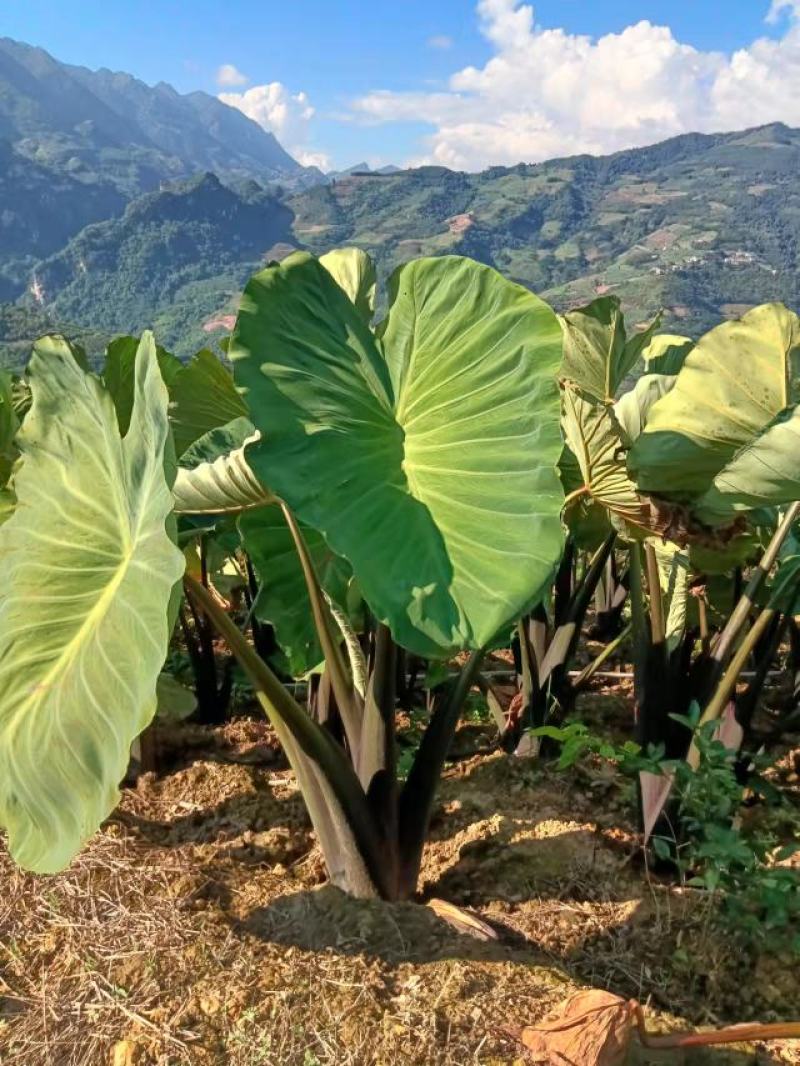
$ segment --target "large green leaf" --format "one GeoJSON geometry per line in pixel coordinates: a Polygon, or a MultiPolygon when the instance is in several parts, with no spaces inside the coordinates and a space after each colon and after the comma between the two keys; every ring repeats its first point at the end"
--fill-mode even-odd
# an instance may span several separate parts
{"type": "MultiPolygon", "coordinates": [[[[273,625],[278,643],[286,656],[293,676],[301,676],[316,668],[324,660],[314,622],[306,582],[292,535],[280,507],[273,504],[242,515],[238,523],[244,547],[252,561],[259,579],[259,591],[255,607],[257,618],[273,625]]],[[[308,527],[302,527],[302,533],[322,589],[337,604],[344,608],[347,600],[347,589],[352,573],[349,564],[331,551],[321,534],[308,527]]]]}
{"type": "Polygon", "coordinates": [[[800,612],[800,531],[796,525],[790,532],[783,544],[779,553],[777,572],[774,577],[768,590],[768,598],[769,606],[780,612],[795,616],[800,612]]]}
{"type": "MultiPolygon", "coordinates": [[[[130,422],[135,392],[135,376],[136,360],[141,338],[133,336],[122,336],[110,342],[107,348],[102,376],[105,385],[114,400],[121,434],[126,434],[130,422]]],[[[172,387],[177,376],[183,371],[183,364],[173,355],[158,345],[156,349],[158,363],[162,378],[169,391],[172,387]]]]}
{"type": "Polygon", "coordinates": [[[564,336],[563,357],[559,374],[562,379],[572,383],[594,398],[607,402],[613,401],[621,384],[647,346],[660,322],[660,315],[645,329],[627,338],[620,302],[616,296],[604,296],[595,300],[586,307],[569,311],[560,317],[564,336]]]}
{"type": "Polygon", "coordinates": [[[6,486],[10,478],[12,469],[18,455],[15,443],[15,437],[19,428],[19,421],[13,403],[11,376],[4,371],[0,371],[0,490],[6,486]]]}
{"type": "MultiPolygon", "coordinates": [[[[562,390],[562,426],[567,447],[579,467],[581,483],[568,499],[568,515],[576,503],[587,497],[606,511],[613,526],[625,536],[638,536],[644,533],[667,533],[676,519],[674,508],[661,506],[658,502],[641,495],[628,473],[625,456],[630,443],[616,418],[614,408],[566,383],[562,390]]],[[[584,523],[592,517],[588,513],[583,516],[584,523]]],[[[565,468],[562,456],[562,477],[565,468]]]]}
{"type": "Polygon", "coordinates": [[[48,334],[36,339],[32,350],[40,356],[46,357],[51,356],[56,358],[70,356],[82,370],[90,370],[85,350],[82,346],[68,339],[60,334],[48,334]]]}
{"type": "Polygon", "coordinates": [[[0,822],[7,829],[11,853],[20,866],[43,873],[61,870],[115,806],[133,740],[151,720],[156,706],[156,682],[165,657],[169,634],[168,605],[183,568],[183,558],[165,530],[171,511],[171,492],[164,472],[170,441],[166,391],[160,375],[152,336],[143,336],[136,365],[134,399],[128,434],[121,440],[114,403],[97,378],[81,369],[69,352],[34,353],[29,369],[34,404],[17,439],[24,459],[14,481],[20,506],[0,530],[3,576],[0,593],[0,822]]]}
{"type": "Polygon", "coordinates": [[[562,424],[566,442],[578,463],[583,481],[584,491],[611,512],[625,518],[635,519],[639,513],[640,504],[635,485],[628,476],[624,456],[628,443],[611,408],[576,388],[566,386],[562,392],[563,408],[562,424]]]}
{"type": "Polygon", "coordinates": [[[704,491],[739,450],[752,443],[782,410],[796,401],[800,349],[800,319],[781,304],[767,304],[749,311],[742,319],[724,323],[706,334],[688,354],[673,388],[650,409],[646,427],[629,454],[629,467],[641,490],[688,500],[704,491]]]}
{"type": "Polygon", "coordinates": [[[778,506],[800,500],[800,405],[780,413],[757,437],[738,452],[733,458],[716,476],[711,486],[698,501],[693,509],[701,521],[714,525],[729,521],[738,512],[757,508],[778,506]]]}
{"type": "Polygon", "coordinates": [[[314,257],[298,252],[256,276],[247,286],[230,349],[236,383],[243,391],[262,439],[247,450],[254,472],[308,525],[322,533],[334,552],[350,561],[367,602],[400,644],[423,655],[447,655],[460,648],[482,645],[544,593],[563,546],[559,513],[563,498],[555,468],[561,448],[555,380],[562,342],[556,316],[540,299],[473,261],[452,257],[416,261],[398,270],[390,284],[390,312],[376,339],[343,291],[314,257]]]}
{"type": "Polygon", "coordinates": [[[319,261],[348,296],[367,323],[371,322],[374,314],[377,278],[374,265],[368,253],[356,248],[344,248],[334,250],[320,257],[319,261]]]}
{"type": "Polygon", "coordinates": [[[170,383],[170,416],[175,442],[176,452],[179,458],[188,447],[210,430],[223,425],[248,414],[247,406],[237,392],[230,372],[212,351],[204,349],[195,354],[170,383]]]}
{"type": "Polygon", "coordinates": [[[559,473],[566,498],[564,507],[563,518],[576,545],[581,550],[593,552],[603,543],[612,531],[612,527],[608,511],[587,492],[583,491],[585,484],[584,477],[577,459],[569,446],[565,444],[558,465],[559,473]]]}
{"type": "Polygon", "coordinates": [[[256,435],[255,427],[247,417],[239,417],[227,423],[210,429],[185,450],[179,460],[180,467],[190,470],[206,463],[212,463],[242,447],[256,435]]]}

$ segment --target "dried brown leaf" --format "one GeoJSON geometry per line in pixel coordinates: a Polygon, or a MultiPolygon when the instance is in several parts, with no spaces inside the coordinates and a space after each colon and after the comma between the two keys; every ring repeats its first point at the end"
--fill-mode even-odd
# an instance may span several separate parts
{"type": "Polygon", "coordinates": [[[613,994],[599,990],[589,990],[572,996],[537,1025],[523,1028],[519,1036],[520,1041],[534,1056],[534,1060],[554,1066],[624,1066],[632,1036],[634,1016],[629,1002],[613,994]]]}

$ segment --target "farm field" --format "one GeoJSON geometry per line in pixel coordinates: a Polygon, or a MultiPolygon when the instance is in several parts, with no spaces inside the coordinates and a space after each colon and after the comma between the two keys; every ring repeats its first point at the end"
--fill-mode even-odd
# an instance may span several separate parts
{"type": "Polygon", "coordinates": [[[375,262],[352,246],[321,255],[297,251],[252,276],[219,353],[205,347],[183,362],[147,332],[110,341],[96,370],[79,342],[56,333],[38,339],[24,373],[0,373],[0,877],[0,1062],[14,1066],[221,1064],[553,1063],[557,1066],[796,1062],[800,1029],[800,317],[780,302],[761,304],[694,337],[664,331],[662,314],[632,326],[612,293],[564,313],[483,263],[457,255],[415,259],[397,269],[381,294],[375,262]]]}
{"type": "Polygon", "coordinates": [[[800,1066],[800,0],[557,3],[546,0],[458,0],[133,3],[32,1],[4,6],[0,29],[0,1066],[800,1066]]]}
{"type": "MultiPolygon", "coordinates": [[[[489,942],[458,932],[421,904],[353,901],[329,885],[300,797],[270,728],[249,715],[217,729],[186,726],[158,735],[162,771],[125,790],[120,808],[70,871],[47,883],[15,871],[4,858],[2,920],[15,948],[2,967],[7,1002],[2,1046],[7,1064],[106,1063],[114,1047],[126,1046],[132,1063],[331,1064],[509,1064],[523,1062],[523,1052],[502,1027],[533,1024],[574,990],[594,985],[646,1002],[654,1030],[799,1015],[798,960],[778,955],[743,956],[707,930],[708,910],[699,893],[646,875],[639,860],[629,783],[599,758],[565,772],[530,765],[497,752],[468,755],[497,739],[490,723],[466,721],[455,738],[460,757],[445,773],[422,871],[421,894],[466,908],[491,924],[499,939],[489,942]]],[[[800,1062],[800,1051],[787,1041],[769,1046],[697,1049],[684,1055],[639,1051],[634,1063],[745,1065],[800,1062]]],[[[583,717],[624,733],[630,700],[629,686],[601,682],[578,705],[583,717]]],[[[800,817],[799,750],[788,747],[775,769],[800,817]]]]}

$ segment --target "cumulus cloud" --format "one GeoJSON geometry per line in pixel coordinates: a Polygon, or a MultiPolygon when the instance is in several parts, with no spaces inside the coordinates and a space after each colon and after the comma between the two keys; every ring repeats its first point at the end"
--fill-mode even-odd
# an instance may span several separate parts
{"type": "Polygon", "coordinates": [[[777,23],[786,12],[792,17],[796,18],[800,17],[800,0],[772,0],[771,6],[767,15],[766,21],[770,23],[777,23]]]}
{"type": "Polygon", "coordinates": [[[315,165],[324,170],[330,168],[330,160],[326,153],[309,147],[310,125],[316,112],[305,92],[292,92],[278,81],[252,87],[240,93],[219,93],[219,100],[238,109],[269,132],[273,133],[290,154],[304,165],[315,165]]]}
{"type": "Polygon", "coordinates": [[[295,159],[304,166],[314,166],[325,172],[330,171],[333,167],[332,160],[328,153],[321,151],[310,150],[302,148],[297,148],[291,152],[295,159]]]}
{"type": "Polygon", "coordinates": [[[244,74],[233,64],[223,64],[218,69],[216,79],[218,86],[225,88],[231,88],[245,85],[250,79],[244,74]]]}
{"type": "Polygon", "coordinates": [[[303,140],[309,123],[315,112],[305,92],[293,93],[280,82],[275,82],[254,86],[241,93],[221,93],[218,98],[223,102],[238,109],[281,140],[290,141],[303,140]]]}
{"type": "Polygon", "coordinates": [[[789,25],[781,38],[762,37],[730,55],[697,49],[676,39],[670,28],[643,21],[595,39],[537,25],[533,6],[516,0],[477,0],[480,29],[494,53],[485,65],[455,71],[445,92],[373,92],[353,102],[354,117],[368,124],[418,120],[433,127],[423,161],[476,170],[491,164],[531,161],[580,152],[601,153],[654,142],[683,132],[723,130],[777,121],[800,124],[800,0],[774,0],[767,16],[790,15],[789,25]]]}
{"type": "Polygon", "coordinates": [[[441,34],[443,35],[435,35],[428,38],[427,43],[428,47],[438,50],[448,50],[453,47],[453,39],[449,36],[441,34]]]}

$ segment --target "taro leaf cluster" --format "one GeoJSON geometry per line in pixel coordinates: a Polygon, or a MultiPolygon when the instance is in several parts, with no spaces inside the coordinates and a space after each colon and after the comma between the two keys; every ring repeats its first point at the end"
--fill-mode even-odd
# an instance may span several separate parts
{"type": "Polygon", "coordinates": [[[294,765],[334,881],[358,894],[405,895],[413,892],[434,791],[459,713],[485,646],[546,594],[562,551],[557,372],[562,341],[556,316],[540,299],[475,262],[456,258],[411,263],[391,278],[387,319],[373,331],[375,271],[364,254],[349,249],[318,260],[300,253],[254,277],[246,290],[230,349],[236,379],[207,351],[182,366],[148,336],[112,343],[100,378],[88,371],[81,353],[59,337],[39,343],[27,374],[32,404],[17,435],[4,390],[0,408],[3,454],[11,441],[16,509],[0,530],[4,582],[0,602],[0,668],[7,697],[0,713],[0,816],[18,861],[32,869],[53,870],[63,866],[113,807],[131,743],[155,712],[157,683],[177,611],[173,589],[186,564],[174,541],[201,546],[180,622],[207,644],[212,621],[249,675],[294,765]],[[330,699],[314,716],[292,699],[206,585],[213,554],[241,569],[254,635],[257,616],[273,621],[293,669],[307,669],[323,658],[330,699]],[[397,780],[394,732],[396,663],[405,650],[440,659],[468,649],[471,657],[437,705],[404,789],[397,780]]]}

